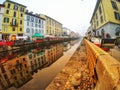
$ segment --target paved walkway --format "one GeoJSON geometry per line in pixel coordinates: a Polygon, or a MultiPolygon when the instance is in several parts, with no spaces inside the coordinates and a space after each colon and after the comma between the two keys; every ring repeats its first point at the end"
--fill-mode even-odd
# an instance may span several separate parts
{"type": "Polygon", "coordinates": [[[75,53],[74,54],[66,65],[62,70],[55,78],[51,83],[46,89],[47,90],[93,90],[93,88],[92,79],[90,79],[88,66],[85,48],[84,46],[79,46],[75,53]]]}

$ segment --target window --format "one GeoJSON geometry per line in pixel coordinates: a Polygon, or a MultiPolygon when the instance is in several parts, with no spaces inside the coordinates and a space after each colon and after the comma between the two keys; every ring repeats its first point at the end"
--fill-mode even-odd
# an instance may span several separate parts
{"type": "MultiPolygon", "coordinates": [[[[26,33],[30,33],[30,29],[28,27],[26,30],[26,33]]],[[[29,56],[29,58],[30,58],[30,57],[29,56]]]]}
{"type": "Polygon", "coordinates": [[[9,18],[5,17],[4,19],[4,23],[9,23],[9,18]]]}
{"type": "Polygon", "coordinates": [[[35,24],[35,27],[37,27],[37,24],[35,24]]]}
{"type": "Polygon", "coordinates": [[[29,59],[32,59],[32,54],[30,54],[29,57],[29,59]]]}
{"type": "Polygon", "coordinates": [[[103,28],[101,31],[102,38],[104,38],[105,32],[105,30],[103,28]]]}
{"type": "Polygon", "coordinates": [[[22,6],[20,10],[22,12],[24,12],[24,8],[22,6]]]}
{"type": "Polygon", "coordinates": [[[34,17],[32,17],[31,20],[31,22],[34,22],[34,17]]]}
{"type": "Polygon", "coordinates": [[[16,12],[14,12],[13,16],[16,17],[16,12]]]}
{"type": "Polygon", "coordinates": [[[34,29],[32,29],[32,34],[34,34],[34,29]]]}
{"type": "Polygon", "coordinates": [[[5,66],[1,65],[1,69],[2,73],[5,73],[6,72],[4,67],[5,66]]]}
{"type": "Polygon", "coordinates": [[[27,69],[26,72],[27,73],[28,73],[27,69]]]}
{"type": "Polygon", "coordinates": [[[102,13],[101,6],[99,6],[99,13],[101,14],[102,13]]]}
{"type": "Polygon", "coordinates": [[[6,74],[4,75],[5,79],[8,79],[8,76],[6,74]]]}
{"type": "Polygon", "coordinates": [[[38,23],[38,19],[36,17],[35,22],[36,23],[38,23]]]}
{"type": "Polygon", "coordinates": [[[100,17],[100,22],[103,23],[103,16],[100,17]]]}
{"type": "Polygon", "coordinates": [[[14,10],[18,10],[18,6],[16,5],[14,5],[14,10]]]}
{"type": "Polygon", "coordinates": [[[41,20],[39,18],[39,23],[41,23],[41,20]]]}
{"type": "Polygon", "coordinates": [[[22,24],[22,20],[20,20],[20,24],[22,24]]]}
{"type": "Polygon", "coordinates": [[[27,21],[30,21],[30,16],[27,16],[27,21]]]}
{"type": "Polygon", "coordinates": [[[38,30],[36,28],[36,33],[38,33],[38,30]]]}
{"type": "Polygon", "coordinates": [[[21,12],[21,17],[23,17],[23,14],[21,12]]]}
{"type": "Polygon", "coordinates": [[[99,31],[97,31],[97,36],[101,36],[99,34],[99,31]]]}
{"type": "Polygon", "coordinates": [[[114,12],[115,18],[116,20],[120,20],[120,14],[118,12],[114,12]]]}
{"type": "Polygon", "coordinates": [[[12,19],[12,25],[16,25],[16,19],[12,19]]]}
{"type": "Polygon", "coordinates": [[[12,31],[15,31],[15,28],[13,26],[12,31]]]}
{"type": "Polygon", "coordinates": [[[7,32],[8,28],[6,27],[4,27],[4,31],[7,32]]]}
{"type": "Polygon", "coordinates": [[[113,9],[118,10],[118,8],[116,2],[112,1],[111,1],[113,9]]]}
{"type": "Polygon", "coordinates": [[[25,68],[27,68],[27,66],[28,65],[24,64],[25,68]]]}
{"type": "Polygon", "coordinates": [[[22,31],[22,28],[20,28],[20,31],[22,31]]]}
{"type": "Polygon", "coordinates": [[[41,30],[39,30],[39,33],[41,33],[41,30]]]}
{"type": "Polygon", "coordinates": [[[7,8],[10,8],[10,4],[9,2],[7,8]]]}
{"type": "Polygon", "coordinates": [[[6,10],[6,14],[9,14],[9,10],[6,10]]]}
{"type": "Polygon", "coordinates": [[[33,22],[32,24],[32,28],[34,26],[33,22]]]}
{"type": "Polygon", "coordinates": [[[16,73],[15,69],[11,69],[13,70],[10,70],[11,75],[12,74],[16,73]]]}
{"type": "Polygon", "coordinates": [[[17,80],[17,77],[15,75],[14,80],[17,80]]]}
{"type": "Polygon", "coordinates": [[[22,78],[23,76],[22,72],[21,71],[20,74],[22,78]]]}
{"type": "Polygon", "coordinates": [[[27,22],[27,26],[29,26],[29,22],[27,22]]]}

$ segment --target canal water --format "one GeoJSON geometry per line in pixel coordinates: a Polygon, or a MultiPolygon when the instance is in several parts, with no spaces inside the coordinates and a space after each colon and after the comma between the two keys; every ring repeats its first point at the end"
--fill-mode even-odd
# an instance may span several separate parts
{"type": "Polygon", "coordinates": [[[69,43],[67,42],[63,44],[64,46],[63,51],[64,49],[63,55],[64,56],[62,56],[57,60],[53,63],[46,67],[40,70],[38,70],[38,72],[33,74],[32,78],[33,76],[33,78],[25,84],[19,88],[11,87],[8,89],[6,90],[45,90],[45,89],[55,77],[62,69],[64,67],[71,57],[76,50],[79,45],[80,45],[80,41],[76,43],[74,42],[69,43]]]}

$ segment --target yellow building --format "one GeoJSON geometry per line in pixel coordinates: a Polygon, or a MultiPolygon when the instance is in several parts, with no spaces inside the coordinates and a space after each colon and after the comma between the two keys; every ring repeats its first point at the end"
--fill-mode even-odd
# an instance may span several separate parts
{"type": "Polygon", "coordinates": [[[6,80],[7,78],[5,76],[4,71],[5,71],[3,67],[3,65],[1,65],[0,72],[0,90],[4,90],[10,86],[9,81],[10,80],[6,80]]]}
{"type": "Polygon", "coordinates": [[[49,65],[53,63],[63,55],[63,45],[61,44],[55,44],[57,45],[52,45],[46,48],[48,49],[45,50],[46,60],[48,64],[49,65]]]}
{"type": "Polygon", "coordinates": [[[3,76],[5,80],[4,83],[6,80],[7,84],[5,83],[3,84],[6,84],[6,87],[13,85],[13,86],[18,87],[19,87],[31,79],[32,79],[32,76],[30,72],[30,68],[28,64],[27,55],[22,55],[24,56],[20,56],[7,61],[3,63],[2,64],[1,68],[0,68],[2,73],[2,77],[3,76]]]}
{"type": "Polygon", "coordinates": [[[2,39],[7,40],[16,40],[16,37],[23,36],[24,30],[24,19],[26,8],[27,7],[23,5],[9,0],[6,0],[3,4],[5,5],[3,18],[2,23],[2,32],[3,36],[2,39]]]}
{"type": "Polygon", "coordinates": [[[46,35],[50,34],[55,36],[59,36],[57,37],[62,36],[62,24],[54,19],[46,15],[41,14],[40,17],[44,18],[46,23],[45,26],[46,24],[45,33],[46,35]]]}
{"type": "Polygon", "coordinates": [[[93,31],[95,36],[99,36],[103,38],[115,38],[116,36],[116,32],[120,31],[120,0],[97,0],[97,1],[93,15],[90,22],[92,28],[92,32],[93,31]]]}

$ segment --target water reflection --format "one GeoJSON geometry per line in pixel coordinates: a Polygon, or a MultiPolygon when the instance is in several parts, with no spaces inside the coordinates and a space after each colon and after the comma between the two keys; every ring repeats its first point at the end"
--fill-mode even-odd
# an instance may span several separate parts
{"type": "Polygon", "coordinates": [[[37,73],[37,71],[46,67],[47,67],[53,63],[59,58],[62,56],[64,51],[66,51],[71,48],[72,45],[74,45],[75,41],[70,41],[72,42],[68,42],[57,44],[52,45],[43,47],[39,47],[35,49],[30,49],[32,50],[26,51],[24,49],[24,53],[23,50],[15,49],[17,50],[10,51],[6,53],[3,53],[3,55],[2,60],[4,61],[0,63],[0,90],[3,90],[9,87],[13,86],[17,88],[21,86],[27,82],[32,79],[32,75],[35,73],[37,73]],[[5,58],[7,59],[3,60],[5,58]]]}

